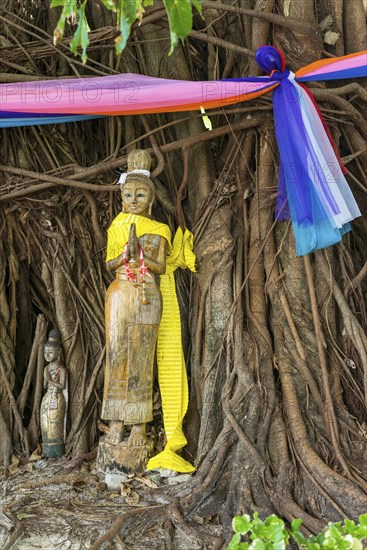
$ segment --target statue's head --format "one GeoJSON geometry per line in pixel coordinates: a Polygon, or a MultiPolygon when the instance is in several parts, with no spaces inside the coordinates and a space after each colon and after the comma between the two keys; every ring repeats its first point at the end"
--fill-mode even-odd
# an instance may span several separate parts
{"type": "Polygon", "coordinates": [[[155,192],[153,183],[150,178],[151,157],[149,152],[145,150],[135,150],[128,154],[128,169],[126,179],[121,185],[121,189],[123,212],[136,214],[147,217],[151,216],[151,211],[155,196],[155,192]]]}
{"type": "Polygon", "coordinates": [[[62,358],[62,353],[61,339],[59,331],[55,329],[52,329],[49,334],[48,340],[45,344],[44,349],[44,357],[47,362],[51,362],[62,358]]]}

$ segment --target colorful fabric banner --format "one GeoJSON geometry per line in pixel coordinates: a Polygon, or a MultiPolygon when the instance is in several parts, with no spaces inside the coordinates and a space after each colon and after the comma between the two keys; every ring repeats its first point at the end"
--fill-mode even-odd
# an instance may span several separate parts
{"type": "MultiPolygon", "coordinates": [[[[103,116],[185,111],[214,108],[249,100],[267,93],[279,85],[285,70],[285,64],[276,69],[279,50],[270,46],[263,46],[257,51],[256,58],[262,69],[268,72],[277,71],[269,77],[254,77],[195,82],[157,78],[130,73],[108,76],[13,83],[0,85],[0,127],[22,126],[84,120],[96,117],[103,116]],[[266,55],[268,58],[267,62],[261,61],[266,55]]],[[[366,76],[367,51],[342,57],[317,61],[296,72],[297,82],[352,78],[366,76]]]]}
{"type": "Polygon", "coordinates": [[[273,46],[261,46],[256,53],[256,59],[259,65],[270,76],[227,79],[223,80],[195,82],[155,78],[136,74],[126,74],[92,78],[53,80],[0,85],[0,127],[7,127],[77,121],[107,116],[200,110],[224,106],[252,99],[273,90],[274,119],[276,135],[280,153],[279,185],[276,215],[278,219],[291,219],[295,235],[297,254],[302,255],[338,242],[343,234],[350,229],[349,222],[360,214],[345,178],[331,137],[312,97],[302,82],[367,77],[367,50],[342,57],[319,60],[301,69],[294,74],[287,69],[284,55],[273,46]]]}

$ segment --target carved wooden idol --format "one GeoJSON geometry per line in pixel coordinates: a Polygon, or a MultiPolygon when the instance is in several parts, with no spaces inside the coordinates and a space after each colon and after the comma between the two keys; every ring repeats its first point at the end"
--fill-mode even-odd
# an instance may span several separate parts
{"type": "Polygon", "coordinates": [[[154,198],[154,187],[147,174],[150,167],[150,155],[145,151],[135,151],[129,154],[128,174],[122,188],[123,215],[119,215],[114,221],[109,231],[109,251],[113,245],[114,238],[119,248],[123,242],[123,252],[107,261],[108,269],[114,270],[116,278],[107,290],[105,305],[106,339],[106,365],[102,415],[102,420],[109,420],[109,432],[99,447],[98,461],[102,469],[112,463],[119,465],[123,471],[135,471],[144,468],[149,454],[146,433],[146,423],[153,419],[153,367],[158,330],[161,317],[162,301],[157,276],[165,272],[167,241],[162,235],[146,233],[137,239],[136,226],[142,218],[149,218],[154,198]],[[130,427],[130,435],[124,442],[124,433],[126,424],[130,427]]]}
{"type": "Polygon", "coordinates": [[[44,353],[45,359],[48,363],[44,370],[44,385],[46,392],[41,403],[41,422],[42,444],[42,456],[51,458],[63,456],[65,450],[64,444],[65,440],[66,391],[67,383],[67,373],[62,363],[62,349],[60,339],[60,333],[56,330],[50,330],[49,337],[44,347],[44,353]]]}

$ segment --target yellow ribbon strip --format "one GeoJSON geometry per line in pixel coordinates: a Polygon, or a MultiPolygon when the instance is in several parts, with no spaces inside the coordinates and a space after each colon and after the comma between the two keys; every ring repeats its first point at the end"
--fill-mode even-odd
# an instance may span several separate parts
{"type": "Polygon", "coordinates": [[[167,442],[164,450],[148,461],[147,469],[151,470],[161,468],[187,473],[195,470],[194,466],[175,453],[186,445],[187,441],[182,429],[182,422],[188,407],[188,387],[186,369],[182,347],[180,313],[177,299],[174,275],[175,268],[188,268],[195,272],[195,256],[192,250],[193,246],[193,234],[186,229],[184,234],[180,227],[176,233],[171,247],[171,232],[167,225],[144,217],[133,214],[120,213],[113,221],[108,231],[107,255],[106,262],[120,255],[123,251],[128,238],[131,223],[136,223],[137,238],[148,233],[162,236],[167,240],[169,247],[166,266],[166,273],[160,276],[160,287],[162,295],[162,316],[158,333],[157,348],[157,355],[158,375],[162,404],[164,425],[167,442]]]}

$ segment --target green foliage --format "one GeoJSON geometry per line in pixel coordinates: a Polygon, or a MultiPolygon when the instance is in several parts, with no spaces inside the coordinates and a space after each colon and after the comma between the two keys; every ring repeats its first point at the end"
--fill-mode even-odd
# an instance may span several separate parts
{"type": "MultiPolygon", "coordinates": [[[[51,0],[51,7],[62,7],[62,11],[54,33],[54,43],[57,44],[63,37],[66,24],[77,26],[70,44],[71,50],[75,55],[80,47],[82,51],[82,60],[84,64],[87,59],[87,49],[89,42],[89,27],[85,12],[87,4],[94,0],[51,0]]],[[[127,43],[133,23],[137,21],[141,22],[147,6],[152,6],[155,0],[101,0],[105,9],[116,13],[116,23],[120,34],[116,40],[116,54],[121,54],[127,43]]],[[[169,21],[171,44],[170,55],[179,41],[185,39],[191,31],[193,22],[192,10],[194,6],[201,16],[202,10],[201,0],[163,0],[169,21]]]]}
{"type": "Polygon", "coordinates": [[[78,13],[77,22],[78,20],[77,28],[75,32],[72,40],[70,43],[70,49],[76,56],[78,47],[82,47],[82,60],[85,64],[87,60],[87,55],[86,50],[89,44],[89,33],[90,29],[87,21],[85,15],[85,9],[87,0],[85,0],[78,9],[78,13]]]}
{"type": "Polygon", "coordinates": [[[51,0],[51,8],[56,7],[63,7],[56,29],[54,31],[54,40],[55,44],[59,42],[62,38],[64,33],[65,27],[65,23],[67,22],[70,24],[75,24],[77,20],[77,4],[76,0],[67,0],[69,1],[61,0],[51,0]]]}
{"type": "Polygon", "coordinates": [[[168,16],[170,29],[171,45],[170,54],[172,53],[178,42],[178,38],[183,38],[187,36],[192,28],[192,9],[190,0],[163,0],[168,16]]]}
{"type": "Polygon", "coordinates": [[[285,526],[284,522],[275,515],[268,516],[263,522],[259,517],[256,511],[252,521],[249,515],[237,516],[233,519],[232,525],[235,532],[227,550],[285,550],[291,537],[302,550],[363,550],[362,540],[367,538],[367,514],[361,515],[358,524],[351,520],[347,519],[343,522],[329,523],[321,533],[316,536],[311,535],[307,540],[300,530],[302,519],[293,519],[289,531],[285,526]],[[250,540],[244,543],[241,537],[245,537],[250,540]]]}
{"type": "Polygon", "coordinates": [[[247,549],[252,550],[285,550],[290,535],[286,529],[283,521],[275,515],[268,516],[263,522],[258,516],[258,512],[254,512],[254,517],[252,521],[249,515],[238,516],[234,518],[232,524],[235,534],[227,550],[247,549]],[[242,535],[247,535],[251,542],[240,542],[242,535]]]}
{"type": "Polygon", "coordinates": [[[128,38],[130,34],[132,24],[134,23],[136,19],[141,19],[143,15],[144,9],[141,0],[121,0],[118,4],[118,6],[116,10],[117,14],[117,23],[120,34],[116,41],[116,53],[120,55],[126,46],[128,38]]]}

